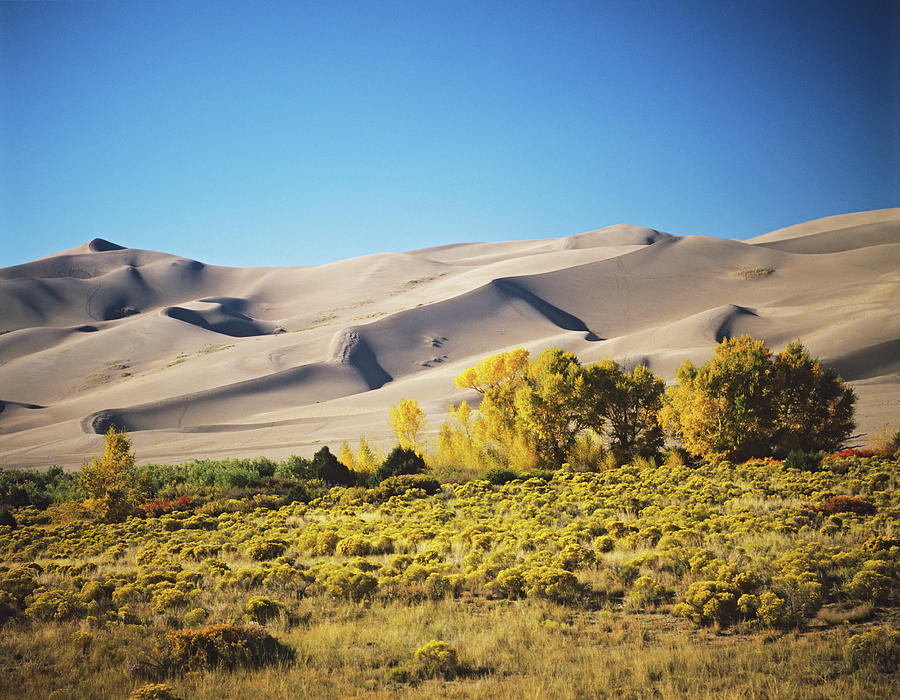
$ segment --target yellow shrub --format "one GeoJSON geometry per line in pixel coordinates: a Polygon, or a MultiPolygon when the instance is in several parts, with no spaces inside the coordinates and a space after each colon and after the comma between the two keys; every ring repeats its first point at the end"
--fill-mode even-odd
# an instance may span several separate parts
{"type": "Polygon", "coordinates": [[[446,678],[454,678],[461,670],[456,650],[443,641],[432,640],[415,651],[414,660],[422,675],[428,677],[438,676],[446,678]]]}
{"type": "Polygon", "coordinates": [[[184,700],[181,696],[177,695],[175,691],[171,686],[161,683],[150,683],[134,690],[129,697],[129,700],[184,700]]]}
{"type": "Polygon", "coordinates": [[[886,627],[876,627],[863,633],[852,636],[846,644],[844,650],[846,658],[852,667],[857,668],[868,665],[872,665],[878,670],[885,673],[895,673],[900,665],[900,631],[886,627]]]}

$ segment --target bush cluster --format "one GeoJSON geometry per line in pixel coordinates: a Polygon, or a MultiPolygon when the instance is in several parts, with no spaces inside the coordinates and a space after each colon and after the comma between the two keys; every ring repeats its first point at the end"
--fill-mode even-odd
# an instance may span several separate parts
{"type": "Polygon", "coordinates": [[[270,635],[262,627],[225,624],[216,624],[200,630],[184,629],[168,633],[157,645],[156,655],[137,665],[135,672],[139,675],[158,677],[219,668],[230,670],[242,668],[251,669],[269,665],[290,662],[294,656],[293,651],[270,635]]]}

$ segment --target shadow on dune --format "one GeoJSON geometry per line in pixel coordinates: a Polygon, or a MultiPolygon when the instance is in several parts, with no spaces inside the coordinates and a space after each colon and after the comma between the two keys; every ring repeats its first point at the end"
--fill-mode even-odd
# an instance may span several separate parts
{"type": "Polygon", "coordinates": [[[857,349],[828,361],[829,365],[835,368],[842,378],[849,381],[866,379],[900,372],[900,339],[895,339],[857,349]]]}
{"type": "Polygon", "coordinates": [[[101,238],[94,238],[89,242],[88,247],[92,252],[104,252],[121,250],[125,250],[125,247],[101,238]]]}
{"type": "Polygon", "coordinates": [[[336,334],[332,341],[330,353],[329,353],[331,361],[343,364],[349,364],[356,368],[370,389],[376,389],[391,381],[392,377],[379,363],[375,354],[365,340],[361,336],[358,328],[344,329],[336,334]]]}
{"type": "Polygon", "coordinates": [[[491,283],[507,297],[523,301],[534,309],[549,321],[563,330],[577,331],[586,333],[586,339],[593,341],[599,340],[581,319],[548,302],[530,291],[519,286],[511,278],[500,278],[491,283]]]}
{"type": "Polygon", "coordinates": [[[718,326],[715,331],[714,337],[716,343],[720,343],[726,338],[731,338],[737,335],[741,335],[744,331],[738,331],[737,326],[748,317],[758,317],[757,313],[746,307],[730,304],[715,310],[717,317],[718,326]]]}
{"type": "Polygon", "coordinates": [[[237,298],[219,297],[199,300],[214,307],[208,310],[194,310],[176,306],[168,307],[161,312],[164,316],[208,330],[232,337],[249,337],[269,334],[272,330],[269,324],[255,320],[244,312],[247,305],[246,300],[237,298]]]}
{"type": "Polygon", "coordinates": [[[346,359],[335,358],[331,361],[307,364],[263,376],[134,406],[96,411],[81,420],[82,432],[104,434],[111,425],[131,431],[162,429],[214,432],[215,426],[233,422],[238,419],[286,408],[312,404],[378,388],[392,378],[373,359],[363,342],[344,345],[346,359]]]}
{"type": "Polygon", "coordinates": [[[35,404],[11,401],[0,400],[0,413],[3,413],[8,408],[13,408],[15,407],[30,410],[37,410],[45,408],[45,406],[35,404]]]}

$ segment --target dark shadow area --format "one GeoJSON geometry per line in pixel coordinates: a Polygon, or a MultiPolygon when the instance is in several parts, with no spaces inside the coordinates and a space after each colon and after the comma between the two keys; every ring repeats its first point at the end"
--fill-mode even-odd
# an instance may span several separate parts
{"type": "Polygon", "coordinates": [[[530,305],[555,325],[565,330],[576,331],[591,333],[591,331],[581,319],[553,305],[531,292],[521,287],[508,278],[493,280],[493,284],[507,296],[519,299],[530,305]]]}

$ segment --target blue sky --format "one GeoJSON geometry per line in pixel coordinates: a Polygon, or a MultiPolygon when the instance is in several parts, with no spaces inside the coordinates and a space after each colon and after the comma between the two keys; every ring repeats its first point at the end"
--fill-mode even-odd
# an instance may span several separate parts
{"type": "Polygon", "coordinates": [[[820,216],[900,205],[900,113],[898,109],[898,9],[897,1],[627,0],[580,2],[428,2],[168,2],[0,2],[0,267],[22,262],[101,237],[132,247],[160,250],[228,266],[315,264],[379,251],[402,250],[464,241],[563,236],[617,223],[635,223],[675,233],[747,237],[820,216]]]}

